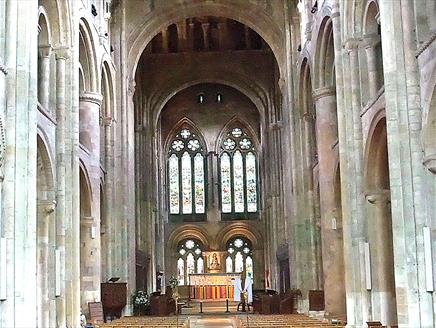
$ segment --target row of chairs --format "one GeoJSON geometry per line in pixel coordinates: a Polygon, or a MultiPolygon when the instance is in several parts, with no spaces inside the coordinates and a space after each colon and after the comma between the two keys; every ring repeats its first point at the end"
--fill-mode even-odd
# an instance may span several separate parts
{"type": "Polygon", "coordinates": [[[96,328],[158,328],[170,328],[178,327],[180,328],[185,327],[185,319],[173,317],[123,317],[108,323],[96,325],[96,328]]]}
{"type": "Polygon", "coordinates": [[[289,315],[251,315],[247,317],[240,316],[243,328],[266,328],[270,327],[285,328],[293,328],[306,327],[310,328],[325,327],[344,327],[343,325],[339,325],[321,321],[309,317],[304,315],[296,314],[289,315]]]}

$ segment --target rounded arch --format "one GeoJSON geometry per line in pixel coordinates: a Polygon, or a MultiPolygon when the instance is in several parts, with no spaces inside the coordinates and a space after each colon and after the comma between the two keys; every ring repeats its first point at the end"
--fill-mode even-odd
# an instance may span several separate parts
{"type": "Polygon", "coordinates": [[[364,167],[365,167],[364,176],[365,186],[367,191],[380,190],[385,190],[390,189],[389,182],[388,150],[387,145],[387,140],[386,117],[385,110],[381,109],[375,114],[370,126],[366,143],[364,167]]]}
{"type": "Polygon", "coordinates": [[[38,44],[39,46],[43,45],[47,46],[52,44],[51,31],[48,15],[44,7],[43,6],[39,6],[38,13],[39,18],[38,19],[38,25],[39,29],[38,38],[38,44]]]}
{"type": "Polygon", "coordinates": [[[191,17],[212,16],[223,17],[235,20],[251,28],[259,34],[271,48],[275,56],[279,69],[282,69],[284,61],[284,53],[282,48],[281,33],[280,28],[268,14],[257,5],[248,2],[236,4],[229,0],[219,0],[212,2],[199,2],[193,1],[179,5],[164,6],[151,12],[142,25],[132,32],[130,40],[132,44],[128,56],[128,62],[131,66],[130,71],[130,77],[134,78],[140,57],[146,47],[157,34],[165,28],[180,21],[191,17]]]}
{"type": "Polygon", "coordinates": [[[82,161],[79,161],[79,165],[80,197],[80,213],[81,217],[91,217],[92,191],[88,173],[85,166],[82,161]]]}
{"type": "Polygon", "coordinates": [[[158,87],[158,90],[163,90],[158,94],[153,95],[150,99],[159,99],[150,107],[156,108],[155,115],[155,124],[157,124],[161,112],[166,104],[178,93],[192,86],[204,83],[209,83],[220,84],[231,87],[238,91],[251,100],[259,112],[260,116],[260,121],[263,122],[266,114],[267,102],[267,96],[263,89],[254,81],[249,77],[237,76],[235,72],[221,72],[215,76],[201,77],[197,77],[187,76],[184,81],[171,81],[166,85],[158,87]]]}
{"type": "Polygon", "coordinates": [[[428,109],[427,116],[424,122],[423,133],[423,145],[425,156],[436,156],[436,141],[435,143],[436,137],[436,85],[434,85],[430,100],[428,109]]]}
{"type": "Polygon", "coordinates": [[[114,110],[115,106],[115,92],[113,78],[114,74],[112,66],[109,64],[111,63],[110,58],[106,58],[107,54],[105,54],[102,61],[100,68],[101,74],[101,83],[100,87],[103,98],[102,107],[102,113],[103,117],[109,117],[114,118],[115,112],[114,110]]]}
{"type": "Polygon", "coordinates": [[[333,26],[332,20],[330,16],[324,16],[319,27],[314,60],[314,73],[313,79],[314,89],[335,85],[334,53],[333,26]]]}
{"type": "Polygon", "coordinates": [[[376,0],[370,0],[366,3],[365,10],[363,16],[363,34],[366,35],[374,35],[378,34],[378,27],[379,25],[376,18],[379,13],[379,6],[376,0]]]}
{"type": "Polygon", "coordinates": [[[70,44],[71,30],[70,13],[69,2],[65,1],[55,0],[39,0],[39,16],[44,15],[47,22],[49,22],[48,29],[50,44],[58,46],[66,45],[70,44]]]}
{"type": "Polygon", "coordinates": [[[168,244],[170,249],[176,250],[181,241],[185,240],[190,238],[198,240],[204,246],[204,250],[210,250],[210,245],[209,240],[211,240],[211,236],[206,230],[199,226],[191,224],[186,224],[177,228],[172,232],[168,238],[168,244]]]}
{"type": "Polygon", "coordinates": [[[245,222],[236,222],[231,224],[230,224],[220,230],[215,239],[215,244],[218,249],[226,249],[226,246],[229,240],[235,237],[241,236],[245,238],[249,239],[254,249],[260,249],[263,244],[263,239],[261,233],[256,229],[252,226],[245,222]]]}
{"type": "Polygon", "coordinates": [[[98,92],[97,70],[95,49],[94,48],[94,42],[91,30],[87,21],[82,17],[79,22],[79,61],[82,68],[83,80],[83,91],[98,92]]]}
{"type": "Polygon", "coordinates": [[[260,151],[260,141],[258,137],[258,133],[247,123],[242,119],[239,116],[235,115],[234,117],[227,122],[221,130],[218,136],[217,141],[215,145],[215,151],[218,155],[221,151],[222,150],[220,148],[225,137],[232,127],[239,126],[246,129],[250,138],[254,141],[255,145],[256,152],[259,153],[260,151]]]}
{"type": "Polygon", "coordinates": [[[53,163],[50,154],[49,148],[44,136],[42,133],[38,132],[37,135],[37,171],[38,175],[37,184],[37,188],[38,192],[37,197],[40,200],[54,200],[55,195],[54,194],[54,178],[53,163]]]}
{"type": "Polygon", "coordinates": [[[312,89],[313,91],[312,82],[313,78],[312,77],[312,72],[310,62],[310,57],[302,57],[301,64],[299,68],[299,92],[300,116],[302,117],[306,114],[313,114],[313,108],[312,89]]]}

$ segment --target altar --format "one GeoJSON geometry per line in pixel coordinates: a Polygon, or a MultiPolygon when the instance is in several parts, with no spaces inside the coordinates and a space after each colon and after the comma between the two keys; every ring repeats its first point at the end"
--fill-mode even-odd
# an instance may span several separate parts
{"type": "Polygon", "coordinates": [[[190,295],[192,299],[201,300],[218,300],[233,299],[234,295],[234,279],[242,275],[239,273],[202,273],[200,274],[189,274],[190,295]]]}

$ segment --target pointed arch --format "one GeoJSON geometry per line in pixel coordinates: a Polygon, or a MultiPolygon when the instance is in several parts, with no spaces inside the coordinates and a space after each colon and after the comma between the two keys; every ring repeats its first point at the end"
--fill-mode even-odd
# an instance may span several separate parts
{"type": "Polygon", "coordinates": [[[204,134],[199,126],[193,121],[187,117],[184,117],[178,121],[170,131],[167,136],[165,140],[163,149],[165,149],[168,153],[170,146],[171,142],[176,136],[180,131],[182,128],[187,127],[194,131],[196,135],[202,144],[204,148],[204,152],[207,153],[207,145],[206,141],[204,137],[204,134]]]}
{"type": "Polygon", "coordinates": [[[206,219],[207,206],[207,194],[206,190],[207,182],[207,167],[206,156],[207,152],[205,140],[192,121],[184,118],[173,128],[165,144],[167,162],[168,212],[171,219],[177,221],[203,221],[206,219]]]}
{"type": "Polygon", "coordinates": [[[256,218],[258,214],[260,201],[259,172],[259,144],[257,140],[255,132],[245,122],[235,117],[227,123],[220,133],[216,149],[218,156],[219,193],[220,197],[221,217],[228,220],[256,218]]]}
{"type": "Polygon", "coordinates": [[[260,152],[260,141],[258,137],[259,134],[252,128],[250,124],[241,119],[238,115],[234,115],[224,126],[221,130],[218,136],[217,141],[215,145],[215,151],[218,155],[221,151],[221,146],[228,132],[233,128],[237,126],[245,128],[245,130],[248,135],[253,141],[255,145],[256,152],[260,152]]]}
{"type": "Polygon", "coordinates": [[[96,55],[94,47],[94,42],[91,30],[87,21],[82,17],[79,22],[79,61],[81,65],[83,74],[84,86],[84,91],[96,92],[100,91],[98,89],[96,55]]]}

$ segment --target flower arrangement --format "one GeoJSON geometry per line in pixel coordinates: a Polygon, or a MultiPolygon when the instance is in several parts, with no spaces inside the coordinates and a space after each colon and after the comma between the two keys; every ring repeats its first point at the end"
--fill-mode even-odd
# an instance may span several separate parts
{"type": "Polygon", "coordinates": [[[149,304],[150,300],[149,301],[149,296],[145,291],[141,290],[137,290],[132,296],[132,301],[134,313],[136,315],[143,315],[147,313],[149,308],[149,304]]]}
{"type": "Polygon", "coordinates": [[[169,283],[172,289],[175,290],[175,289],[178,285],[178,279],[176,277],[172,276],[171,277],[169,280],[169,283]]]}

